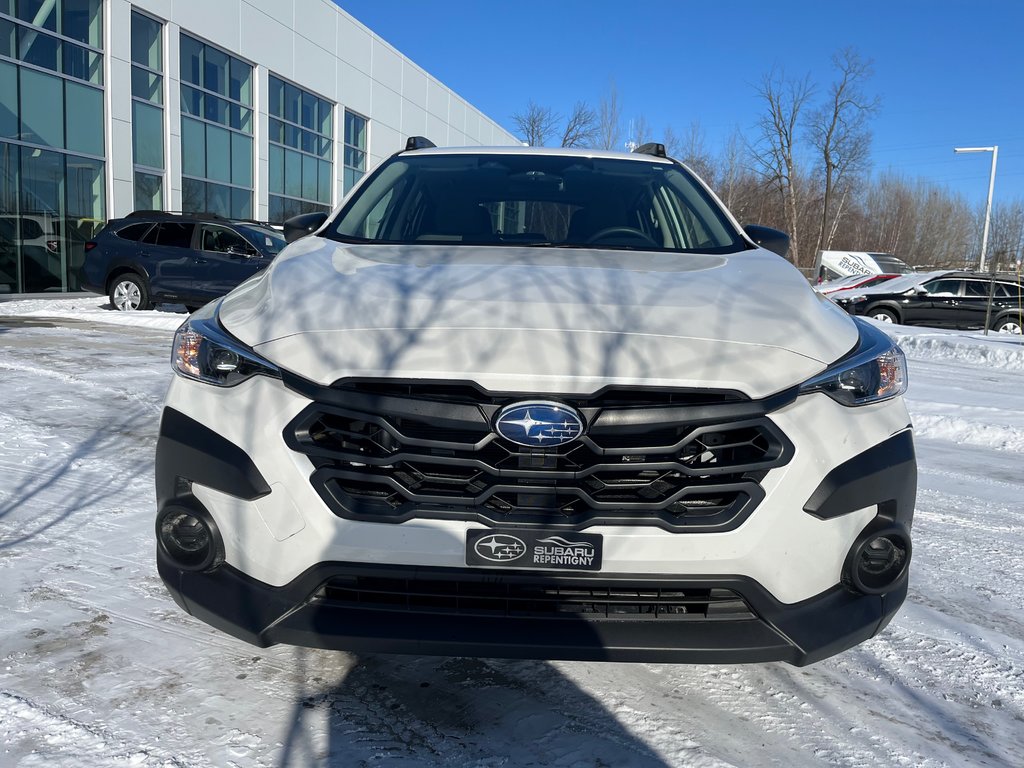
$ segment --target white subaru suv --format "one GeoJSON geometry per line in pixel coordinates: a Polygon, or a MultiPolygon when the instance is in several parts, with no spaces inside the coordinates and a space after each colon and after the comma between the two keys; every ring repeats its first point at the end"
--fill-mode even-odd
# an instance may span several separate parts
{"type": "Polygon", "coordinates": [[[820,296],[785,258],[786,235],[763,227],[741,228],[706,185],[654,144],[630,154],[528,148],[440,149],[418,137],[372,172],[333,215],[311,214],[289,222],[293,241],[269,268],[195,314],[178,330],[156,456],[158,568],[170,592],[184,611],[259,647],[279,643],[358,651],[535,658],[673,662],[815,662],[874,636],[892,618],[906,596],[916,478],[903,353],[886,335],[820,296]]]}

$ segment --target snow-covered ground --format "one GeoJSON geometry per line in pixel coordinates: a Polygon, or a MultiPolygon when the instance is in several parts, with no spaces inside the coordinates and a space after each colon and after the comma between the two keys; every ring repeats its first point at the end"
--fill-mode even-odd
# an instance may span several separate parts
{"type": "Polygon", "coordinates": [[[259,650],[219,633],[179,611],[165,592],[154,568],[152,458],[173,330],[185,316],[169,312],[117,314],[97,298],[0,302],[0,766],[91,768],[101,766],[356,766],[380,763],[401,766],[820,766],[1024,766],[1024,349],[1013,339],[892,327],[911,359],[910,405],[917,430],[920,476],[911,594],[902,611],[881,637],[803,670],[780,664],[733,666],[571,663],[367,656],[282,647],[259,650]]]}

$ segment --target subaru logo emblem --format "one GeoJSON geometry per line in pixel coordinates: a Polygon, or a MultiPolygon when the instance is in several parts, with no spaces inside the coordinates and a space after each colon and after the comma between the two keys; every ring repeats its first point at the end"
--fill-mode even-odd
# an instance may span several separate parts
{"type": "Polygon", "coordinates": [[[557,446],[576,440],[583,432],[583,423],[580,415],[576,410],[568,406],[553,402],[539,401],[530,401],[511,404],[500,411],[495,423],[495,431],[502,437],[518,445],[533,447],[557,446]]]}
{"type": "Polygon", "coordinates": [[[502,534],[493,534],[480,539],[474,546],[475,551],[480,557],[493,562],[513,561],[523,556],[527,550],[526,544],[519,538],[515,536],[502,534]]]}

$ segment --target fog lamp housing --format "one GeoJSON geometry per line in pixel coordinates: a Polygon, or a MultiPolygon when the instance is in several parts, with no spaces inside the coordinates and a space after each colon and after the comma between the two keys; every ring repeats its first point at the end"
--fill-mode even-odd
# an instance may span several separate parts
{"type": "Polygon", "coordinates": [[[906,577],[911,556],[911,544],[908,532],[900,526],[891,526],[881,529],[867,530],[858,538],[847,557],[844,569],[844,579],[850,587],[864,594],[884,594],[894,590],[906,577]]]}
{"type": "Polygon", "coordinates": [[[204,571],[213,570],[224,561],[224,550],[220,534],[216,525],[208,514],[185,506],[171,505],[162,510],[156,521],[156,532],[159,548],[180,570],[193,571],[204,571]]]}

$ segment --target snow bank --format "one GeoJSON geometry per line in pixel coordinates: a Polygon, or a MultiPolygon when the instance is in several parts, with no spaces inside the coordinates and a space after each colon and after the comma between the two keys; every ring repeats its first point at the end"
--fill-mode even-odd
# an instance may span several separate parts
{"type": "Polygon", "coordinates": [[[996,334],[985,337],[981,333],[957,332],[942,333],[933,329],[913,329],[906,326],[896,329],[884,328],[901,347],[909,358],[925,360],[947,360],[1010,371],[1024,371],[1024,340],[1019,336],[996,334]]]}
{"type": "Polygon", "coordinates": [[[121,312],[112,309],[106,297],[91,295],[87,297],[31,299],[0,302],[0,316],[60,318],[129,326],[173,330],[177,329],[188,315],[183,306],[169,305],[152,311],[132,312],[121,312]]]}

